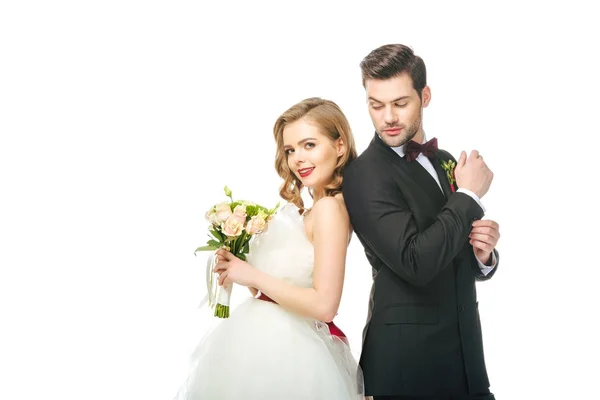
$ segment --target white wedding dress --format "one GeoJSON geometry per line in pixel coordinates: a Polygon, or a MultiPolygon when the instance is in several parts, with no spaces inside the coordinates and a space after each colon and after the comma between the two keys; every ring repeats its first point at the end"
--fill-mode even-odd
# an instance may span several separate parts
{"type": "MultiPolygon", "coordinates": [[[[363,399],[363,385],[362,374],[348,346],[338,337],[331,334],[327,324],[299,316],[285,310],[275,303],[254,298],[250,298],[232,311],[230,318],[223,320],[199,345],[193,355],[191,372],[175,399],[202,400],[334,400],[363,399]]],[[[287,203],[275,216],[269,224],[267,231],[257,236],[251,246],[247,261],[254,267],[297,286],[311,287],[314,261],[314,248],[305,235],[303,218],[293,204],[287,203]]]]}

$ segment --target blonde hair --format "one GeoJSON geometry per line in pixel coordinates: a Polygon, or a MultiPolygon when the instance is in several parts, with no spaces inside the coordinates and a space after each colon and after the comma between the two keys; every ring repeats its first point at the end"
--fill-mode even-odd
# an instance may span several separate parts
{"type": "MultiPolygon", "coordinates": [[[[345,150],[344,154],[339,157],[331,181],[325,187],[325,196],[333,196],[341,192],[342,188],[343,172],[345,166],[357,157],[354,139],[347,119],[337,104],[329,100],[313,97],[304,100],[294,105],[284,112],[276,121],[273,130],[274,137],[277,145],[276,150],[275,168],[278,174],[284,181],[280,189],[280,194],[282,198],[294,204],[299,208],[301,213],[305,212],[304,204],[301,196],[302,184],[290,169],[288,165],[286,152],[284,148],[283,137],[284,128],[288,125],[305,117],[319,127],[322,134],[326,136],[332,141],[342,138],[345,150]]],[[[309,190],[311,197],[313,193],[309,190]]]]}

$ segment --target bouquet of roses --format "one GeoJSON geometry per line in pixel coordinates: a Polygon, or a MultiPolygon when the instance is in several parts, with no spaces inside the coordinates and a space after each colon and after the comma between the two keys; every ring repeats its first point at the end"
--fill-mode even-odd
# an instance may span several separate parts
{"type": "Polygon", "coordinates": [[[229,318],[229,308],[232,285],[219,288],[216,275],[213,271],[217,261],[216,250],[223,248],[229,251],[240,259],[245,260],[249,250],[249,242],[256,235],[265,231],[269,222],[279,207],[279,202],[274,208],[269,209],[249,201],[243,200],[233,201],[231,190],[225,185],[224,190],[229,201],[219,203],[210,208],[205,216],[209,224],[209,239],[206,246],[199,247],[194,251],[214,251],[213,255],[207,260],[206,277],[208,293],[206,297],[209,303],[209,307],[215,307],[215,316],[221,318],[229,318]]]}

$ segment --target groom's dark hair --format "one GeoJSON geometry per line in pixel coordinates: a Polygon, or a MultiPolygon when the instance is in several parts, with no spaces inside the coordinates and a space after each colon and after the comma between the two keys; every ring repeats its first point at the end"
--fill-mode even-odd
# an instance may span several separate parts
{"type": "Polygon", "coordinates": [[[411,77],[413,83],[413,87],[417,92],[420,98],[423,89],[426,85],[426,68],[424,62],[421,57],[417,56],[410,47],[400,44],[388,44],[380,47],[374,50],[365,57],[360,64],[362,75],[362,83],[365,88],[365,81],[369,79],[386,80],[400,75],[406,73],[411,77]]]}

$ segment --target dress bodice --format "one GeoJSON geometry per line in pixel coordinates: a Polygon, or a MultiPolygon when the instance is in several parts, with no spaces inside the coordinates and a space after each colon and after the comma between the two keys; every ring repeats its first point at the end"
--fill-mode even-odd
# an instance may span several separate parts
{"type": "Polygon", "coordinates": [[[267,231],[260,234],[250,243],[250,250],[247,259],[252,266],[273,276],[282,279],[290,284],[302,287],[312,287],[312,282],[314,263],[314,249],[305,232],[304,219],[298,212],[298,208],[290,202],[282,207],[268,224],[267,231]]]}

